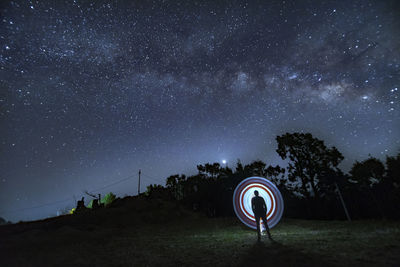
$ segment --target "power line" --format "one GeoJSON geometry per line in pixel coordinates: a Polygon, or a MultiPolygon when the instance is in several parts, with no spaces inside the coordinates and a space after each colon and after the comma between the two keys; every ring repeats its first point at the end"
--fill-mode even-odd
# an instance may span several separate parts
{"type": "Polygon", "coordinates": [[[130,179],[133,177],[134,177],[134,175],[130,175],[132,176],[129,176],[118,181],[114,182],[110,184],[94,190],[91,190],[90,193],[93,193],[101,190],[115,185],[130,179]]]}
{"type": "MultiPolygon", "coordinates": [[[[74,199],[71,196],[70,198],[47,203],[36,206],[18,209],[5,211],[0,211],[0,213],[13,213],[31,209],[35,209],[56,204],[72,200],[74,199]]],[[[128,180],[135,176],[133,175],[131,175],[122,179],[97,189],[89,191],[92,192],[90,193],[96,192],[101,190],[115,185],[128,180]]]]}
{"type": "MultiPolygon", "coordinates": [[[[27,210],[41,208],[46,206],[50,206],[56,204],[65,202],[75,199],[71,197],[66,199],[65,199],[47,203],[31,207],[23,208],[12,210],[0,211],[0,213],[13,213],[27,210]]],[[[99,191],[105,189],[123,182],[135,177],[135,175],[131,175],[122,179],[109,184],[96,189],[90,191],[90,193],[98,192],[99,191]]],[[[142,174],[154,182],[158,183],[159,184],[160,183],[159,179],[150,176],[144,173],[142,173],[142,174]]]]}

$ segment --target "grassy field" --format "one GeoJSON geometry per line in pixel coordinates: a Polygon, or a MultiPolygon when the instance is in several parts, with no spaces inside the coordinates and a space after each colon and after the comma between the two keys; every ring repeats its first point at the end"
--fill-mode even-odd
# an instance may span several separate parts
{"type": "MultiPolygon", "coordinates": [[[[156,220],[149,213],[145,213],[134,222],[127,219],[120,221],[113,218],[112,223],[94,223],[90,220],[77,224],[67,218],[61,219],[67,223],[42,222],[32,223],[28,226],[0,227],[0,266],[207,266],[248,266],[252,265],[261,266],[400,266],[400,226],[398,222],[378,221],[357,221],[349,223],[342,221],[324,221],[282,220],[271,232],[275,241],[270,241],[265,236],[261,243],[256,242],[256,232],[245,227],[235,218],[226,218],[210,219],[197,215],[190,217],[181,212],[177,219],[170,221],[156,220]]],[[[120,213],[103,212],[106,217],[120,213]]],[[[96,219],[106,218],[101,216],[96,219]]]]}

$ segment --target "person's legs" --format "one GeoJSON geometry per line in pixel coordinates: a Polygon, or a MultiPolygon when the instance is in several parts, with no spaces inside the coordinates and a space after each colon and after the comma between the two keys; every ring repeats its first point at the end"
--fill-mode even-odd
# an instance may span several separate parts
{"type": "Polygon", "coordinates": [[[263,215],[262,219],[264,223],[264,225],[266,229],[268,236],[269,239],[272,239],[269,229],[268,223],[266,217],[266,215],[263,215]]]}
{"type": "Polygon", "coordinates": [[[255,215],[255,217],[257,228],[257,233],[258,241],[260,241],[261,237],[260,221],[261,217],[257,215],[255,215]]]}

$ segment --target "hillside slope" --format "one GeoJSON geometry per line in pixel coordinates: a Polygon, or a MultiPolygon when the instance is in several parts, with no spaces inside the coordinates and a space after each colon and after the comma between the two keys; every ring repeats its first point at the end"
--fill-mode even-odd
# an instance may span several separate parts
{"type": "Polygon", "coordinates": [[[254,231],[245,227],[235,218],[225,218],[211,219],[189,211],[174,202],[158,199],[150,199],[142,197],[128,197],[117,201],[110,207],[81,214],[61,216],[44,220],[3,226],[0,227],[0,266],[178,266],[246,266],[250,265],[265,266],[350,266],[358,265],[369,266],[397,266],[400,262],[400,227],[397,222],[365,221],[354,222],[285,220],[272,229],[273,241],[264,238],[262,243],[256,243],[256,235],[254,231]]]}

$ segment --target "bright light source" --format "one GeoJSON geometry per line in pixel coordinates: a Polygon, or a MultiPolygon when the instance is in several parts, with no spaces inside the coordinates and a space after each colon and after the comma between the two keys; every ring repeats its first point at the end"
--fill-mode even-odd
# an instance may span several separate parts
{"type": "Polygon", "coordinates": [[[222,163],[225,164],[228,162],[226,160],[222,160],[222,163]]]}
{"type": "Polygon", "coordinates": [[[252,209],[251,199],[254,197],[254,191],[257,190],[260,196],[264,198],[267,208],[267,219],[269,228],[274,227],[280,220],[282,216],[284,207],[283,199],[281,194],[277,187],[270,181],[265,178],[261,177],[250,177],[245,179],[240,183],[239,183],[234,192],[233,198],[233,202],[234,210],[237,216],[244,224],[253,229],[257,229],[255,218],[252,209]]]}

